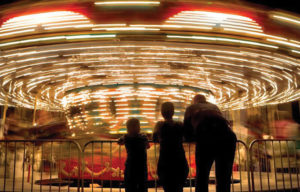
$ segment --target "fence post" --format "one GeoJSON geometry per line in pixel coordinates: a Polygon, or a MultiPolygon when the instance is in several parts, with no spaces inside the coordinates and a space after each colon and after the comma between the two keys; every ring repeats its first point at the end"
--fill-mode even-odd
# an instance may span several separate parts
{"type": "Polygon", "coordinates": [[[253,145],[258,141],[256,140],[255,140],[251,142],[248,149],[249,150],[248,153],[250,157],[249,159],[248,170],[249,172],[250,170],[251,177],[248,178],[248,182],[252,184],[250,185],[249,186],[249,191],[251,192],[255,192],[254,176],[253,165],[253,160],[252,155],[253,157],[252,151],[253,145]]]}

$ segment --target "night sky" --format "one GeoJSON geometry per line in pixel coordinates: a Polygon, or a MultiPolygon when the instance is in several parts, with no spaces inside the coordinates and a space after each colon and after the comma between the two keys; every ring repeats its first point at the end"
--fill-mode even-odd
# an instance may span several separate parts
{"type": "Polygon", "coordinates": [[[265,5],[269,7],[277,9],[281,9],[289,11],[299,13],[300,15],[300,1],[298,0],[246,0],[253,3],[255,3],[265,5]]]}

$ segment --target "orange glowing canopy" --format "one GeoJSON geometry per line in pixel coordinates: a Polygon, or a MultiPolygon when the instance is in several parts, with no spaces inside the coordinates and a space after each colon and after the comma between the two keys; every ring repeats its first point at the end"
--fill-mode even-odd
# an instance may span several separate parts
{"type": "MultiPolygon", "coordinates": [[[[21,4],[14,9],[6,8],[1,11],[5,14],[0,25],[0,103],[31,108],[35,107],[50,110],[69,110],[71,105],[73,97],[68,96],[70,91],[88,87],[124,84],[139,85],[145,84],[184,87],[191,87],[203,90],[207,90],[210,96],[223,109],[236,109],[287,102],[299,99],[300,95],[299,85],[300,81],[300,43],[298,30],[300,18],[295,15],[261,9],[221,2],[208,5],[202,2],[140,1],[88,1],[81,3],[74,0],[68,2],[54,1],[37,4],[21,4]],[[61,8],[55,10],[56,6],[61,8]],[[22,11],[26,7],[26,12],[22,11]]],[[[93,93],[85,94],[81,92],[82,97],[93,93]]],[[[134,90],[130,96],[136,95],[134,90]]],[[[159,93],[154,90],[153,94],[159,93]]]]}

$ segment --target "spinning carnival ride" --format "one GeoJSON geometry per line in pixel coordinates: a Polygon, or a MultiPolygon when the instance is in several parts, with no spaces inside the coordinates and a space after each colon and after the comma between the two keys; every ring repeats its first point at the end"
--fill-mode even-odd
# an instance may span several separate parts
{"type": "Polygon", "coordinates": [[[200,93],[205,94],[223,110],[232,110],[290,102],[300,98],[300,32],[300,17],[294,14],[275,11],[245,3],[240,5],[227,1],[214,1],[210,3],[203,1],[112,1],[71,0],[67,1],[38,1],[27,3],[18,2],[0,9],[0,104],[49,111],[65,111],[70,129],[79,129],[86,130],[101,129],[106,134],[121,134],[126,132],[124,121],[130,117],[137,117],[141,120],[142,130],[150,134],[156,121],[161,118],[159,111],[160,104],[166,101],[174,101],[176,109],[175,118],[182,119],[184,111],[194,95],[200,93]]]}

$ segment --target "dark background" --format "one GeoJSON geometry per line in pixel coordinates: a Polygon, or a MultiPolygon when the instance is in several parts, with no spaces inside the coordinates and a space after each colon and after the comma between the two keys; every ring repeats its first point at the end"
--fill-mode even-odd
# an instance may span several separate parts
{"type": "Polygon", "coordinates": [[[247,0],[248,2],[255,3],[267,6],[271,8],[280,9],[281,9],[298,13],[300,14],[300,1],[298,0],[247,0]]]}

